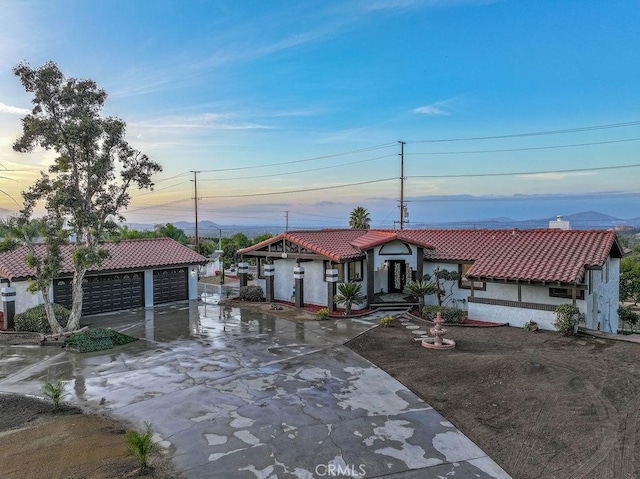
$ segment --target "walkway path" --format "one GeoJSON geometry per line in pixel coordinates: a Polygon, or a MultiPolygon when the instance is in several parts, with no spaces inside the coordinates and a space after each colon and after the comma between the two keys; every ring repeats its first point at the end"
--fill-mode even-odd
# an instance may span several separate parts
{"type": "Polygon", "coordinates": [[[146,339],[111,351],[81,355],[73,353],[42,355],[42,349],[16,351],[16,371],[1,370],[0,391],[37,394],[44,380],[61,377],[69,382],[72,395],[68,400],[93,409],[105,409],[111,414],[139,424],[150,422],[166,444],[175,447],[175,465],[188,478],[302,478],[337,477],[434,478],[443,477],[506,478],[510,477],[473,443],[434,410],[385,373],[342,345],[346,340],[370,328],[379,317],[374,316],[364,320],[335,320],[298,323],[244,310],[193,304],[136,312],[124,312],[92,319],[146,339]]]}

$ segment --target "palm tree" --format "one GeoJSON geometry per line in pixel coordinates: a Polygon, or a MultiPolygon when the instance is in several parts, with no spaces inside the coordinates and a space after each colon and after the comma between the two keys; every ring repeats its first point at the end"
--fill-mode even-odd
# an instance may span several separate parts
{"type": "Polygon", "coordinates": [[[350,228],[355,229],[369,229],[371,220],[368,212],[363,206],[358,206],[351,212],[349,220],[349,224],[350,228]]]}
{"type": "Polygon", "coordinates": [[[418,298],[418,303],[419,311],[420,315],[424,306],[424,296],[434,294],[438,292],[438,287],[433,283],[428,281],[420,280],[418,281],[409,281],[405,286],[403,292],[409,296],[418,298]]]}
{"type": "Polygon", "coordinates": [[[357,304],[366,299],[361,290],[361,283],[348,282],[350,283],[343,283],[338,285],[338,292],[335,296],[335,301],[339,303],[344,303],[345,307],[345,313],[348,317],[351,313],[351,308],[353,304],[357,304]]]}

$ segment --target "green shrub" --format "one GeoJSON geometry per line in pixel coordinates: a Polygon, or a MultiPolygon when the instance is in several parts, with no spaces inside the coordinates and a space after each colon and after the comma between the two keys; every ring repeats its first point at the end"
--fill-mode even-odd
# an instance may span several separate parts
{"type": "Polygon", "coordinates": [[[322,308],[317,311],[317,314],[319,318],[319,319],[324,320],[329,318],[329,312],[328,308],[322,308]]]}
{"type": "Polygon", "coordinates": [[[395,322],[395,318],[391,316],[384,316],[380,321],[380,326],[385,327],[393,327],[395,322]]]}
{"type": "Polygon", "coordinates": [[[66,339],[64,344],[82,353],[110,349],[117,345],[126,344],[137,340],[137,338],[109,329],[103,328],[97,328],[73,334],[66,339]]]}
{"type": "Polygon", "coordinates": [[[632,326],[633,329],[637,323],[640,318],[639,314],[626,307],[619,307],[618,310],[619,319],[623,322],[632,326]]]}
{"type": "Polygon", "coordinates": [[[147,470],[150,457],[157,447],[157,445],[152,441],[153,433],[150,423],[145,423],[146,427],[144,432],[140,433],[136,431],[129,431],[126,436],[127,454],[133,456],[138,460],[142,470],[147,470]]]}
{"type": "Polygon", "coordinates": [[[64,383],[60,380],[54,382],[46,382],[42,388],[43,394],[47,397],[52,401],[54,409],[59,409],[61,398],[65,395],[64,391],[65,387],[64,383]]]}
{"type": "Polygon", "coordinates": [[[261,287],[253,285],[248,286],[244,286],[240,288],[239,295],[239,299],[245,301],[260,301],[264,300],[264,293],[261,287]]]}
{"type": "Polygon", "coordinates": [[[554,325],[558,331],[562,333],[565,336],[573,336],[576,332],[579,319],[579,310],[576,306],[569,304],[558,305],[555,309],[556,317],[557,318],[554,325]]]}
{"type": "Polygon", "coordinates": [[[441,316],[445,323],[456,324],[463,323],[466,318],[466,311],[456,307],[452,307],[432,305],[427,305],[422,310],[422,317],[430,321],[435,320],[438,312],[440,312],[441,316]]]}
{"type": "MultiPolygon", "coordinates": [[[[14,320],[16,330],[21,331],[38,332],[44,334],[51,334],[51,329],[48,321],[46,315],[44,304],[41,304],[16,315],[14,320]]],[[[52,305],[57,320],[63,328],[65,327],[69,319],[70,311],[62,306],[54,303],[52,305]]]]}

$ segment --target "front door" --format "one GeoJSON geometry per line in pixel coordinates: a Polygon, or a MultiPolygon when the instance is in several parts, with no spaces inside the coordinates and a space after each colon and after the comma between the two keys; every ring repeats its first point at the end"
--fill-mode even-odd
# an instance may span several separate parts
{"type": "Polygon", "coordinates": [[[405,285],[406,266],[404,261],[389,261],[389,276],[388,280],[389,288],[389,293],[402,293],[405,285]]]}

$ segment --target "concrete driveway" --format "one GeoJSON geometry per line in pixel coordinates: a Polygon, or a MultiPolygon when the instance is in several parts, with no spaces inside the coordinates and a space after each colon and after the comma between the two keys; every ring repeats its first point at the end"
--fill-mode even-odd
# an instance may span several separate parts
{"type": "Polygon", "coordinates": [[[68,401],[92,410],[100,410],[140,425],[149,421],[165,446],[173,446],[175,466],[188,478],[310,478],[333,477],[437,478],[444,477],[477,478],[506,478],[510,477],[469,439],[397,381],[341,344],[373,326],[380,316],[366,319],[294,322],[244,309],[205,305],[192,302],[146,310],[122,312],[91,318],[89,323],[116,328],[143,340],[105,352],[80,354],[43,347],[2,347],[0,391],[38,394],[43,381],[60,378],[68,382],[68,401]]]}

